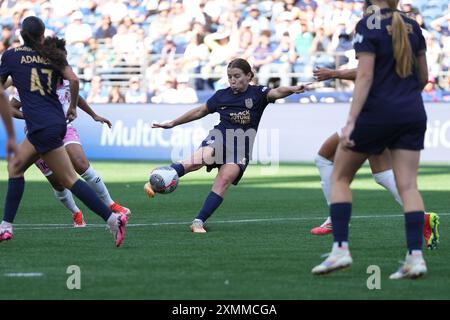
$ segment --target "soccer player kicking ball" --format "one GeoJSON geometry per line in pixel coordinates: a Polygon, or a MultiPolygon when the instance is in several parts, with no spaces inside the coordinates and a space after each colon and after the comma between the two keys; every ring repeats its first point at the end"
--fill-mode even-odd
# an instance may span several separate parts
{"type": "MultiPolygon", "coordinates": [[[[278,99],[283,98],[295,93],[301,93],[305,91],[304,85],[280,87],[272,89],[262,86],[249,84],[254,75],[248,62],[243,59],[235,59],[230,62],[227,68],[228,80],[231,87],[219,90],[208,100],[206,104],[191,110],[173,121],[161,124],[154,124],[152,128],[162,128],[167,129],[202,118],[209,114],[216,112],[220,113],[220,123],[211,130],[207,138],[203,140],[200,147],[190,158],[178,163],[174,163],[170,166],[177,172],[179,177],[206,166],[208,172],[214,168],[218,168],[218,172],[211,190],[197,216],[192,222],[191,231],[195,233],[206,233],[204,223],[222,203],[226,191],[231,184],[237,185],[246,170],[252,151],[253,144],[261,117],[268,104],[278,99]]],[[[156,193],[148,182],[145,186],[146,193],[152,198],[156,193]]]]}

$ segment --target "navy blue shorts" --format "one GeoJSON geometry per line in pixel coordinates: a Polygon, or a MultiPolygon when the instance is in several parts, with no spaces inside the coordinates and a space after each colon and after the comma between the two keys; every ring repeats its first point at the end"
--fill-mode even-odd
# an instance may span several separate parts
{"type": "Polygon", "coordinates": [[[240,172],[238,176],[232,183],[233,185],[237,185],[241,179],[248,165],[249,160],[249,156],[246,152],[243,156],[238,157],[239,153],[235,150],[230,151],[222,144],[217,143],[212,139],[207,138],[201,142],[201,147],[206,147],[208,146],[214,148],[214,156],[218,155],[216,152],[217,148],[221,148],[223,151],[223,156],[221,159],[217,159],[213,164],[206,165],[207,172],[211,172],[215,168],[220,169],[223,164],[235,163],[239,166],[240,172]]]}
{"type": "Polygon", "coordinates": [[[351,135],[351,140],[354,140],[355,146],[350,149],[356,152],[371,154],[381,154],[386,148],[393,149],[401,149],[414,151],[418,151],[424,149],[424,141],[426,129],[426,121],[419,122],[402,124],[375,125],[363,124],[356,124],[354,130],[351,135]]]}
{"type": "Polygon", "coordinates": [[[66,124],[62,125],[53,125],[53,126],[38,130],[32,133],[27,134],[28,139],[35,148],[39,154],[44,154],[48,152],[58,148],[64,145],[63,140],[66,134],[67,126],[66,124]]]}

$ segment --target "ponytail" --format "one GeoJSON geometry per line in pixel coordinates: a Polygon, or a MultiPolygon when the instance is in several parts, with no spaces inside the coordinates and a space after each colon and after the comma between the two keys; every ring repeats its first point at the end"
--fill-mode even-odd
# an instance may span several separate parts
{"type": "Polygon", "coordinates": [[[405,78],[411,75],[413,70],[413,63],[414,63],[412,50],[408,35],[408,31],[405,23],[399,11],[396,10],[396,4],[399,2],[398,1],[388,1],[390,7],[393,9],[392,14],[392,23],[391,27],[392,33],[392,38],[394,58],[396,62],[395,70],[400,78],[405,78]]]}

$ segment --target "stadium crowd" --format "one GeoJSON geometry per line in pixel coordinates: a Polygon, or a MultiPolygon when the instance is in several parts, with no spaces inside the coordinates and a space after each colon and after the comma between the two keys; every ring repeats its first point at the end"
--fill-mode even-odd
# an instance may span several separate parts
{"type": "MultiPolygon", "coordinates": [[[[235,0],[185,0],[181,1],[135,0],[126,1],[120,0],[2,0],[0,6],[0,23],[2,27],[0,46],[0,55],[9,48],[20,45],[19,33],[21,21],[29,15],[39,16],[46,24],[48,34],[66,38],[69,61],[81,79],[81,94],[90,103],[194,103],[210,95],[211,91],[224,87],[227,83],[225,71],[227,62],[236,57],[247,59],[254,66],[259,84],[272,86],[294,84],[298,81],[311,81],[314,67],[343,68],[355,67],[356,63],[352,41],[354,27],[362,16],[364,0],[271,0],[257,1],[235,0]]],[[[442,101],[450,98],[445,92],[450,90],[450,2],[446,0],[403,0],[401,6],[402,10],[417,20],[422,27],[428,46],[427,54],[430,76],[430,82],[423,94],[425,101],[442,101]]],[[[351,91],[354,85],[350,82],[334,80],[315,85],[318,92],[351,91]]]]}

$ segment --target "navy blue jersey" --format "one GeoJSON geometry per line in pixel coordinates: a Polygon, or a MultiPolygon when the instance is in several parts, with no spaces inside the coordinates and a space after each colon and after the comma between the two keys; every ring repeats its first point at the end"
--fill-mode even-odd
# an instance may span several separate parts
{"type": "Polygon", "coordinates": [[[5,80],[8,76],[12,77],[14,85],[17,89],[21,99],[24,116],[29,133],[51,126],[61,124],[65,125],[65,116],[56,92],[57,86],[62,76],[60,72],[51,65],[49,61],[41,56],[34,50],[26,46],[23,46],[5,51],[1,58],[0,77],[5,80]]]}
{"type": "MultiPolygon", "coordinates": [[[[359,116],[357,121],[363,123],[371,124],[394,123],[402,123],[417,122],[426,120],[426,115],[421,94],[422,89],[418,77],[415,66],[413,66],[413,74],[405,78],[400,78],[395,71],[395,67],[396,63],[393,54],[393,47],[391,33],[392,13],[388,8],[381,10],[381,28],[376,28],[373,24],[374,18],[370,16],[364,18],[356,25],[356,33],[354,41],[354,47],[356,54],[365,53],[375,54],[375,65],[373,83],[367,99],[359,116]]],[[[412,50],[414,56],[418,55],[426,50],[426,44],[420,28],[417,22],[402,15],[404,21],[406,25],[412,50]]]]}
{"type": "Polygon", "coordinates": [[[269,102],[267,98],[267,95],[270,90],[268,87],[249,85],[245,92],[233,93],[232,89],[230,88],[219,90],[207,101],[206,105],[210,113],[218,112],[220,115],[220,123],[214,127],[222,131],[228,129],[241,129],[245,130],[252,129],[257,130],[263,113],[269,102]]]}

